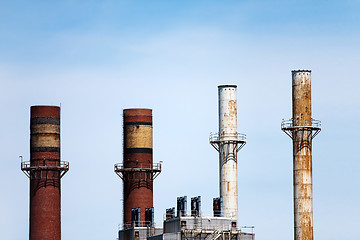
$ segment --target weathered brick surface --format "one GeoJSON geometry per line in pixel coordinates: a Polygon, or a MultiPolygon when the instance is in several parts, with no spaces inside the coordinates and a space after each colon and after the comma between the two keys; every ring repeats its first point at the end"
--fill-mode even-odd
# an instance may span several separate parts
{"type": "MultiPolygon", "coordinates": [[[[151,168],[153,163],[152,146],[152,109],[125,109],[123,113],[124,121],[124,154],[123,163],[126,168],[151,168]]],[[[151,173],[138,173],[130,172],[125,175],[123,192],[124,204],[124,223],[128,223],[131,222],[131,209],[140,207],[141,214],[140,215],[140,221],[145,221],[145,208],[153,208],[153,182],[151,173]]]]}
{"type": "MultiPolygon", "coordinates": [[[[40,171],[32,171],[30,175],[30,217],[29,240],[61,240],[61,213],[60,175],[60,171],[45,170],[40,171]]],[[[31,109],[31,119],[30,158],[31,166],[59,166],[60,162],[60,108],[55,106],[33,106],[31,109]]]]}

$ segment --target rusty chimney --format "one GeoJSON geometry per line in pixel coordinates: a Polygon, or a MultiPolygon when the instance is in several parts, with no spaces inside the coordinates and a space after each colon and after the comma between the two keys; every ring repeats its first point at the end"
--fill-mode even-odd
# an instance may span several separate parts
{"type": "Polygon", "coordinates": [[[60,107],[56,106],[31,106],[30,131],[30,161],[21,161],[21,168],[30,179],[30,217],[29,240],[48,239],[61,240],[61,197],[60,178],[68,171],[69,167],[68,162],[60,161],[60,107]]]}
{"type": "Polygon", "coordinates": [[[313,240],[313,209],[312,178],[312,139],[321,131],[321,122],[316,120],[312,119],[311,104],[311,70],[294,70],[292,74],[292,119],[282,121],[282,130],[293,139],[293,164],[294,208],[294,240],[313,240]]]}
{"type": "Polygon", "coordinates": [[[219,173],[220,199],[222,202],[222,207],[221,212],[224,217],[231,218],[237,221],[238,217],[238,196],[237,173],[237,152],[246,144],[246,135],[237,132],[237,85],[218,85],[219,117],[219,132],[214,134],[210,133],[210,143],[219,153],[219,173]]]}
{"type": "Polygon", "coordinates": [[[114,170],[123,181],[123,221],[124,227],[137,226],[153,226],[153,180],[161,173],[161,164],[153,164],[153,138],[152,109],[123,109],[123,164],[115,164],[114,170]]]}

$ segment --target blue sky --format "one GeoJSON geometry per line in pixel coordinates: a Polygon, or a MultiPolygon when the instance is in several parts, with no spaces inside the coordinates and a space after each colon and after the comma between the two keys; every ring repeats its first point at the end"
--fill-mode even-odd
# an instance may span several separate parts
{"type": "Polygon", "coordinates": [[[29,110],[31,105],[44,104],[62,105],[62,159],[70,162],[71,169],[62,180],[62,239],[115,239],[118,225],[122,220],[122,182],[113,172],[113,164],[122,161],[122,109],[134,107],[152,108],[154,117],[154,162],[164,161],[163,171],[155,182],[154,199],[156,223],[161,226],[165,209],[176,205],[176,196],[202,196],[203,215],[211,215],[212,198],[218,196],[218,159],[216,151],[208,143],[209,132],[217,130],[217,86],[221,84],[238,84],[238,131],[247,134],[248,144],[239,152],[239,225],[254,225],[257,239],[289,240],[293,235],[292,198],[292,142],[280,129],[281,118],[291,118],[291,69],[312,69],[313,118],[323,121],[323,130],[314,140],[313,163],[314,195],[314,231],[316,239],[356,239],[359,222],[359,164],[357,151],[360,114],[358,110],[360,105],[358,70],[360,63],[360,2],[354,1],[169,1],[49,1],[0,1],[0,99],[1,121],[0,148],[4,171],[0,176],[0,187],[3,196],[0,201],[0,239],[27,239],[28,232],[29,181],[20,170],[19,155],[29,158],[29,110]]]}

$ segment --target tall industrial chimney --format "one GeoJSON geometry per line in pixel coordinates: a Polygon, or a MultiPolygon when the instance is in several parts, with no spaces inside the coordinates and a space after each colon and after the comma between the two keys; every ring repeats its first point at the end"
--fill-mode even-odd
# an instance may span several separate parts
{"type": "Polygon", "coordinates": [[[114,164],[115,171],[123,181],[123,222],[125,228],[133,226],[137,227],[144,226],[153,226],[153,181],[161,171],[161,164],[153,164],[153,144],[152,109],[133,109],[123,109],[123,164],[114,164]]]}
{"type": "Polygon", "coordinates": [[[292,72],[292,119],[282,121],[282,130],[293,139],[293,168],[294,202],[294,240],[313,240],[313,206],[312,202],[313,197],[312,190],[312,139],[321,131],[321,122],[316,120],[312,119],[311,104],[311,70],[297,70],[292,72]]]}
{"type": "Polygon", "coordinates": [[[246,135],[237,133],[237,110],[236,93],[237,85],[218,85],[219,111],[219,132],[214,134],[210,134],[210,143],[219,153],[220,193],[220,197],[222,200],[222,215],[225,217],[231,218],[237,221],[238,217],[238,197],[237,174],[237,152],[246,144],[246,135]]]}
{"type": "Polygon", "coordinates": [[[60,161],[60,107],[54,106],[31,106],[30,133],[30,161],[21,161],[21,170],[30,178],[30,216],[29,239],[32,240],[44,239],[61,240],[61,196],[60,179],[69,170],[69,162],[60,161]]]}

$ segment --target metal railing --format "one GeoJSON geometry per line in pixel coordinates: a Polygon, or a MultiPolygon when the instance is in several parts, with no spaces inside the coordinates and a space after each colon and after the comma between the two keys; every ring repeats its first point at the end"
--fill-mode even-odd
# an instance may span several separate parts
{"type": "MultiPolygon", "coordinates": [[[[114,171],[120,178],[124,180],[128,175],[129,177],[129,173],[133,173],[130,175],[134,177],[134,173],[139,173],[141,177],[141,173],[143,172],[152,174],[152,178],[153,180],[161,173],[161,169],[162,161],[159,162],[161,163],[148,164],[150,163],[138,164],[133,167],[126,167],[125,168],[124,163],[120,163],[114,164],[114,171]]],[[[136,178],[132,179],[135,180],[135,179],[136,178]]]]}
{"type": "Polygon", "coordinates": [[[297,120],[292,119],[286,120],[283,119],[281,125],[281,129],[287,129],[307,127],[316,128],[320,129],[321,127],[321,122],[320,120],[310,119],[312,120],[295,119],[297,120]]]}
{"type": "Polygon", "coordinates": [[[156,226],[155,222],[147,221],[134,221],[132,222],[127,222],[123,224],[119,224],[118,226],[119,230],[123,230],[135,227],[149,227],[154,228],[156,226]]]}
{"type": "Polygon", "coordinates": [[[253,226],[241,226],[240,229],[241,232],[254,234],[255,227],[253,226]],[[249,228],[251,232],[245,231],[244,229],[245,229],[249,230],[249,228]]]}
{"type": "MultiPolygon", "coordinates": [[[[219,230],[220,227],[222,231],[235,231],[243,233],[254,234],[255,227],[253,226],[241,226],[238,228],[232,226],[232,221],[230,221],[226,224],[221,224],[221,226],[219,226],[218,222],[214,222],[213,224],[209,224],[210,221],[215,218],[215,219],[218,217],[209,217],[205,215],[203,215],[201,211],[199,215],[200,216],[189,216],[190,212],[188,210],[186,216],[182,217],[184,220],[191,219],[197,219],[198,223],[197,227],[202,230],[205,231],[214,231],[219,230]],[[206,224],[203,224],[202,221],[206,221],[206,224]]],[[[163,221],[168,221],[177,220],[180,218],[175,215],[173,217],[167,218],[166,214],[163,214],[163,221]]],[[[188,231],[189,230],[195,230],[195,224],[192,226],[187,226],[188,231]]],[[[220,217],[218,218],[222,219],[226,219],[228,218],[220,217]]]]}
{"type": "Polygon", "coordinates": [[[161,163],[145,164],[138,164],[134,167],[126,167],[125,168],[124,163],[118,163],[114,165],[114,171],[117,172],[123,171],[128,169],[131,170],[137,170],[139,171],[144,170],[144,171],[148,170],[157,171],[161,171],[161,163]]]}
{"type": "Polygon", "coordinates": [[[31,166],[31,161],[22,161],[21,164],[21,169],[24,170],[38,170],[47,169],[51,170],[52,169],[56,170],[57,169],[61,170],[64,169],[64,170],[69,169],[69,162],[65,161],[58,161],[59,165],[54,166],[42,165],[31,166]]]}
{"type": "Polygon", "coordinates": [[[293,139],[295,133],[299,131],[306,131],[311,132],[311,136],[312,140],[321,130],[321,122],[322,121],[313,119],[309,120],[298,119],[294,120],[294,119],[285,120],[283,119],[281,123],[281,130],[285,132],[289,137],[293,139]]]}
{"type": "Polygon", "coordinates": [[[227,141],[234,141],[245,142],[246,140],[246,134],[239,133],[231,134],[227,133],[219,134],[218,132],[216,133],[210,133],[209,140],[210,142],[227,141]]]}
{"type": "Polygon", "coordinates": [[[60,171],[60,178],[62,178],[69,169],[69,162],[65,161],[60,161],[52,159],[46,159],[36,160],[37,162],[40,161],[44,161],[44,163],[44,165],[33,165],[32,166],[31,161],[23,161],[23,157],[21,156],[19,156],[19,157],[21,161],[21,169],[24,173],[26,176],[31,177],[31,173],[33,172],[46,171],[60,171]],[[45,165],[47,164],[45,161],[51,161],[56,162],[56,165],[45,165]]]}

